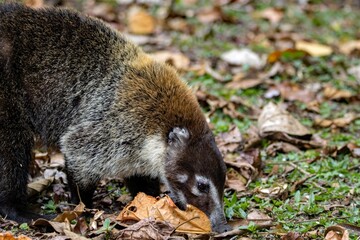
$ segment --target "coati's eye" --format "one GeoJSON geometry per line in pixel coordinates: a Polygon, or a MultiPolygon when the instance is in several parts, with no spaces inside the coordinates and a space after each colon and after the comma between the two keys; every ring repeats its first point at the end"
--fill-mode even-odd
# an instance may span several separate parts
{"type": "Polygon", "coordinates": [[[208,193],[209,191],[209,184],[202,182],[198,182],[197,185],[198,190],[202,193],[208,193]]]}

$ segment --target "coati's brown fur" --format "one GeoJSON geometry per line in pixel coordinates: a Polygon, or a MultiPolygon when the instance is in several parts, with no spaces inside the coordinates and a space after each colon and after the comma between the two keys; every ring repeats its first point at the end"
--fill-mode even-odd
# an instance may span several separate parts
{"type": "Polygon", "coordinates": [[[190,203],[197,206],[210,216],[214,231],[223,231],[227,229],[222,201],[226,168],[196,99],[188,86],[180,80],[176,73],[171,67],[154,61],[139,48],[100,21],[68,10],[50,9],[35,10],[15,4],[2,4],[0,8],[0,176],[0,214],[19,221],[26,221],[36,216],[24,210],[28,169],[32,149],[34,145],[34,136],[40,137],[45,145],[58,145],[65,156],[67,173],[73,202],[79,202],[78,189],[82,201],[89,207],[92,203],[92,198],[97,182],[104,176],[119,176],[124,178],[130,191],[134,195],[140,191],[156,196],[160,193],[159,182],[163,182],[170,191],[170,195],[178,206],[183,209],[190,203]]]}

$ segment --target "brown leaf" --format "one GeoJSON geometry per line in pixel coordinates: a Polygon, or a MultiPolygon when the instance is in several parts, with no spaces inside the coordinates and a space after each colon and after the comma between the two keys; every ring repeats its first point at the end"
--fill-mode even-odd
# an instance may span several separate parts
{"type": "Polygon", "coordinates": [[[286,111],[282,109],[278,106],[271,102],[264,107],[259,117],[258,122],[258,126],[261,136],[266,136],[273,133],[278,132],[289,134],[293,136],[303,136],[310,135],[309,130],[305,127],[296,119],[292,116],[286,111]]]}
{"type": "Polygon", "coordinates": [[[258,210],[254,209],[248,214],[247,219],[248,221],[252,221],[256,223],[256,225],[260,226],[265,225],[270,225],[272,222],[272,218],[262,212],[261,212],[258,210]]]}
{"type": "Polygon", "coordinates": [[[312,102],[315,98],[315,92],[303,88],[297,84],[287,82],[283,82],[283,83],[276,85],[276,87],[280,92],[281,96],[285,99],[289,101],[294,101],[296,100],[301,102],[306,103],[312,102]]]}
{"type": "Polygon", "coordinates": [[[282,236],[281,240],[301,240],[305,239],[300,235],[302,234],[295,232],[290,232],[286,234],[287,235],[282,236]]]}
{"type": "Polygon", "coordinates": [[[172,225],[176,227],[177,232],[193,233],[197,233],[202,234],[211,232],[211,225],[209,220],[205,213],[195,207],[191,205],[187,205],[187,210],[185,211],[178,209],[171,199],[170,197],[166,196],[158,200],[155,198],[147,195],[143,193],[139,193],[134,199],[134,200],[125,207],[118,216],[116,220],[123,221],[133,220],[137,221],[143,219],[151,217],[157,220],[161,220],[169,222],[172,225]]]}
{"type": "Polygon", "coordinates": [[[127,19],[128,27],[130,32],[136,34],[142,34],[144,35],[153,33],[155,30],[156,25],[156,21],[153,16],[152,16],[144,9],[138,6],[135,5],[128,9],[128,14],[127,19]]]}
{"type": "Polygon", "coordinates": [[[340,90],[333,87],[329,85],[326,85],[324,89],[324,97],[328,99],[335,100],[343,99],[347,99],[353,96],[353,95],[350,91],[344,90],[340,90]]]}
{"type": "Polygon", "coordinates": [[[40,8],[44,7],[44,1],[42,0],[25,0],[24,3],[27,6],[34,8],[40,8]]]}
{"type": "Polygon", "coordinates": [[[229,130],[228,132],[221,133],[216,136],[216,141],[219,148],[222,153],[233,152],[237,149],[242,141],[242,137],[240,131],[236,125],[232,125],[229,130]]]}
{"type": "Polygon", "coordinates": [[[187,32],[191,29],[188,28],[190,28],[187,22],[187,21],[182,18],[171,18],[173,19],[169,19],[166,23],[169,28],[176,31],[187,32]]]}
{"type": "Polygon", "coordinates": [[[75,210],[69,211],[65,211],[57,216],[55,219],[52,220],[55,222],[63,222],[67,219],[69,221],[71,221],[75,219],[79,216],[85,211],[85,207],[84,203],[80,202],[74,209],[75,210]]]}
{"type": "Polygon", "coordinates": [[[270,156],[275,156],[277,152],[278,153],[285,153],[296,152],[300,152],[300,149],[292,144],[284,142],[275,142],[271,144],[266,148],[266,153],[270,156]]]}
{"type": "Polygon", "coordinates": [[[272,8],[267,8],[259,13],[259,16],[262,18],[266,19],[272,23],[272,24],[276,24],[280,22],[284,15],[284,12],[278,9],[272,8]]]}
{"type": "Polygon", "coordinates": [[[13,234],[9,232],[4,232],[6,233],[0,233],[0,240],[30,240],[32,239],[26,236],[22,235],[21,235],[17,237],[13,236],[13,234]]]}
{"type": "Polygon", "coordinates": [[[295,44],[295,48],[298,50],[302,50],[310,54],[311,56],[318,57],[326,56],[331,55],[333,51],[331,47],[317,43],[311,42],[301,41],[297,41],[295,44]]]}
{"type": "Polygon", "coordinates": [[[326,229],[325,232],[325,240],[349,240],[349,235],[348,231],[344,228],[338,225],[334,225],[336,226],[331,226],[326,229]]]}
{"type": "Polygon", "coordinates": [[[355,41],[351,41],[341,44],[339,47],[340,52],[344,54],[348,55],[355,50],[360,50],[360,40],[353,40],[355,41]]]}
{"type": "Polygon", "coordinates": [[[225,85],[227,88],[234,89],[245,89],[252,88],[261,84],[264,81],[261,79],[242,79],[238,81],[232,81],[228,83],[225,85]]]}
{"type": "Polygon", "coordinates": [[[72,240],[87,240],[91,238],[87,238],[83,236],[77,234],[73,232],[68,230],[64,230],[64,234],[72,240]]]}
{"type": "Polygon", "coordinates": [[[211,23],[221,19],[222,17],[222,10],[220,6],[215,6],[211,7],[207,7],[202,9],[197,13],[197,17],[200,22],[205,23],[211,23]]]}
{"type": "Polygon", "coordinates": [[[330,126],[342,128],[345,127],[355,120],[360,118],[360,114],[358,115],[357,115],[354,113],[346,113],[343,118],[338,118],[330,120],[330,119],[315,118],[314,124],[321,127],[330,127],[330,126]]]}
{"type": "Polygon", "coordinates": [[[54,179],[54,177],[46,179],[42,178],[36,181],[32,182],[27,185],[27,191],[29,196],[34,196],[40,193],[45,190],[50,186],[54,179]]]}
{"type": "Polygon", "coordinates": [[[227,177],[226,179],[225,186],[234,190],[238,192],[244,191],[246,190],[246,186],[248,181],[239,173],[232,168],[230,168],[227,173],[227,177]]]}
{"type": "Polygon", "coordinates": [[[189,58],[183,54],[181,53],[176,53],[168,51],[160,51],[158,52],[152,53],[151,55],[156,61],[168,63],[169,64],[180,70],[187,70],[189,66],[190,62],[189,58]]]}
{"type": "Polygon", "coordinates": [[[158,220],[154,220],[153,218],[146,218],[148,219],[143,219],[135,224],[132,225],[124,229],[119,232],[119,235],[116,236],[116,239],[133,239],[154,240],[154,239],[161,240],[167,240],[174,231],[174,227],[170,224],[166,222],[158,220]]]}

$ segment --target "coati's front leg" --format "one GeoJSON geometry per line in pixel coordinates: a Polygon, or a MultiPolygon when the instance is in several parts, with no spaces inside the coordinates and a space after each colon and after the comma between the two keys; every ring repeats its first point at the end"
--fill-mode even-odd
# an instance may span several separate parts
{"type": "MultiPolygon", "coordinates": [[[[6,118],[4,112],[3,106],[0,106],[0,185],[0,215],[18,222],[28,222],[39,217],[39,215],[25,211],[26,207],[28,174],[28,169],[31,159],[31,152],[33,144],[33,138],[30,131],[24,128],[24,123],[17,121],[16,116],[11,116],[13,119],[6,118]]],[[[12,115],[11,113],[7,113],[8,115],[12,115]]]]}
{"type": "Polygon", "coordinates": [[[160,195],[160,183],[158,178],[152,178],[148,176],[140,176],[136,175],[125,179],[125,183],[129,191],[133,197],[137,195],[137,193],[142,192],[155,197],[160,195]]]}

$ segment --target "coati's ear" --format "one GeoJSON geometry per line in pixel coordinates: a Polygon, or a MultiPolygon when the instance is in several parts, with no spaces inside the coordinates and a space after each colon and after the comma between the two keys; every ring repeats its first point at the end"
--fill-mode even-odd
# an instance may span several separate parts
{"type": "Polygon", "coordinates": [[[186,144],[190,136],[188,129],[183,127],[175,127],[169,132],[168,137],[168,144],[172,146],[182,146],[186,144]]]}

